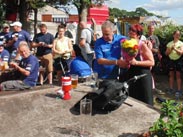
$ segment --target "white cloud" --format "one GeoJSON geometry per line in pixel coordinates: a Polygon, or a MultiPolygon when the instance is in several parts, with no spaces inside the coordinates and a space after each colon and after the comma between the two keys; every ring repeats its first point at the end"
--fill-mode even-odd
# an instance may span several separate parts
{"type": "Polygon", "coordinates": [[[112,8],[117,8],[121,9],[121,2],[120,4],[121,0],[108,0],[110,1],[105,1],[105,4],[112,8]]]}
{"type": "Polygon", "coordinates": [[[151,2],[149,3],[144,4],[139,6],[142,7],[149,11],[150,12],[157,14],[155,15],[160,15],[165,17],[168,16],[169,16],[170,11],[177,10],[183,10],[183,0],[151,0],[151,2]]]}
{"type": "Polygon", "coordinates": [[[146,9],[151,10],[166,10],[179,9],[183,9],[183,0],[150,0],[152,1],[148,4],[146,4],[140,5],[146,9]]]}

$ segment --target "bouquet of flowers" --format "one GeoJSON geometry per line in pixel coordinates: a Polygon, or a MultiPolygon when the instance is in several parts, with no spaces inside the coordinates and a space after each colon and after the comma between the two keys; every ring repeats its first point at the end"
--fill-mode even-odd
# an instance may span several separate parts
{"type": "Polygon", "coordinates": [[[139,48],[138,43],[136,39],[132,39],[128,40],[126,39],[122,39],[124,40],[121,40],[122,51],[122,55],[125,60],[129,62],[131,60],[135,57],[136,57],[137,53],[138,55],[138,50],[139,48]]]}

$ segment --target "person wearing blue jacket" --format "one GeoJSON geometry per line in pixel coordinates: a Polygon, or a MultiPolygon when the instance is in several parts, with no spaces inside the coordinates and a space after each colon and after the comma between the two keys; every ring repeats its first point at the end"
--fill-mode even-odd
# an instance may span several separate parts
{"type": "Polygon", "coordinates": [[[76,56],[72,61],[70,65],[70,74],[76,74],[80,77],[86,77],[91,75],[92,71],[89,65],[85,60],[82,55],[80,47],[78,45],[74,45],[73,48],[76,56]]]}
{"type": "Polygon", "coordinates": [[[96,61],[95,61],[93,70],[98,73],[98,77],[101,79],[117,79],[119,75],[119,68],[124,69],[122,68],[127,68],[128,64],[127,62],[122,59],[121,58],[121,44],[120,42],[121,40],[126,38],[125,36],[114,34],[114,30],[115,28],[113,23],[109,21],[105,21],[102,25],[101,27],[103,36],[100,38],[96,40],[95,45],[95,49],[94,47],[96,57],[96,61]]]}

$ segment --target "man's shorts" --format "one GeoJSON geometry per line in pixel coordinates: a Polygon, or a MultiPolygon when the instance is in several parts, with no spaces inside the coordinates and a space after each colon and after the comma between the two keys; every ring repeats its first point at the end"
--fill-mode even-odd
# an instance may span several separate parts
{"type": "Polygon", "coordinates": [[[38,59],[39,59],[41,64],[40,65],[44,67],[45,67],[47,72],[53,72],[53,57],[51,53],[44,55],[40,57],[39,55],[38,59]]]}

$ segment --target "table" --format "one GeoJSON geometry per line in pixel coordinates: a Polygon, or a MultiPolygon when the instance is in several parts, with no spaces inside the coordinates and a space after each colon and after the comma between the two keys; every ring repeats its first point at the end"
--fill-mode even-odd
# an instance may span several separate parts
{"type": "Polygon", "coordinates": [[[81,123],[85,123],[89,130],[92,134],[92,137],[115,137],[132,135],[129,137],[136,137],[140,134],[148,130],[148,129],[159,116],[159,112],[152,108],[148,105],[129,97],[125,102],[128,104],[123,104],[119,109],[108,114],[97,114],[88,119],[84,121],[81,119],[80,115],[74,114],[71,109],[75,103],[79,100],[86,94],[92,90],[89,86],[85,86],[84,83],[79,84],[77,89],[71,92],[71,100],[63,100],[59,98],[55,91],[61,87],[56,86],[53,88],[49,88],[41,90],[25,92],[22,92],[18,94],[9,94],[6,96],[0,96],[0,136],[5,137],[77,137],[77,132],[79,127],[81,123]]]}
{"type": "Polygon", "coordinates": [[[20,73],[15,69],[14,68],[11,68],[7,69],[5,71],[1,71],[0,74],[0,83],[6,81],[11,80],[15,80],[19,78],[20,77],[20,73]]]}

